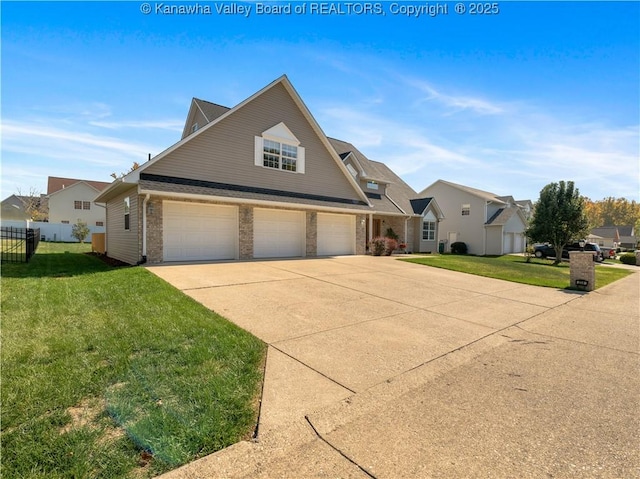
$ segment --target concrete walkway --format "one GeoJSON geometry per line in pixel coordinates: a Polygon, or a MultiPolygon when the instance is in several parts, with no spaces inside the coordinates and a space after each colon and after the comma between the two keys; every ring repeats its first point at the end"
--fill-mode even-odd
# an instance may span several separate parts
{"type": "Polygon", "coordinates": [[[358,257],[149,267],[151,271],[269,344],[258,441],[240,443],[169,473],[163,478],[324,477],[640,477],[639,277],[638,273],[587,295],[528,286],[421,266],[386,258],[358,257]]]}

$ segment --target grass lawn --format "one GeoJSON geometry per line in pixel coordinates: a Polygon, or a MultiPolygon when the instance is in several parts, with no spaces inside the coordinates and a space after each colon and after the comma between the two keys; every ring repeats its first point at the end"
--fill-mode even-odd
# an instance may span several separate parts
{"type": "MultiPolygon", "coordinates": [[[[570,270],[568,262],[564,262],[557,266],[553,265],[551,260],[546,260],[531,258],[531,262],[527,263],[525,258],[520,256],[508,255],[497,257],[487,257],[445,254],[419,258],[401,259],[405,261],[488,277],[526,284],[564,289],[568,289],[570,281],[570,270]]],[[[628,270],[596,264],[596,288],[602,287],[630,274],[628,270]]]]}
{"type": "Polygon", "coordinates": [[[29,264],[2,264],[1,279],[2,326],[1,379],[2,416],[1,427],[2,458],[0,476],[8,478],[142,478],[158,474],[249,437],[255,426],[266,348],[263,342],[192,300],[141,267],[112,268],[88,253],[90,245],[42,243],[29,264]]]}

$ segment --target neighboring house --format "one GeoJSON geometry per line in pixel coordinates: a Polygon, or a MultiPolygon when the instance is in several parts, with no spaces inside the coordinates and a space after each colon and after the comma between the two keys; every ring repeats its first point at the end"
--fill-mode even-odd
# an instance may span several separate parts
{"type": "Polygon", "coordinates": [[[89,227],[104,227],[106,219],[105,207],[92,203],[97,195],[111,183],[104,182],[56,177],[49,177],[47,193],[49,201],[49,223],[75,224],[79,220],[86,222],[89,227]]]}
{"type": "Polygon", "coordinates": [[[627,225],[623,226],[617,226],[620,238],[619,246],[628,249],[635,249],[638,247],[639,239],[635,230],[634,225],[627,225]]]}
{"type": "Polygon", "coordinates": [[[435,200],[418,195],[382,163],[370,161],[349,143],[327,138],[285,75],[231,109],[193,98],[181,140],[127,175],[115,181],[94,200],[107,208],[107,254],[126,263],[239,259],[364,254],[368,240],[392,227],[409,250],[435,250],[437,225],[443,215],[435,200]]]}
{"type": "Polygon", "coordinates": [[[594,243],[604,247],[611,248],[617,248],[620,243],[620,236],[619,232],[618,227],[614,226],[606,226],[592,229],[590,233],[585,239],[589,242],[594,243]]]}
{"type": "Polygon", "coordinates": [[[586,239],[590,242],[596,243],[600,246],[612,248],[616,248],[620,247],[628,249],[635,249],[638,244],[638,239],[635,235],[635,230],[633,225],[626,225],[624,226],[605,226],[592,229],[586,239]]]}
{"type": "Polygon", "coordinates": [[[531,200],[515,200],[517,201],[515,203],[519,206],[527,221],[528,222],[530,221],[533,216],[534,208],[534,206],[531,200]]]}
{"type": "Polygon", "coordinates": [[[36,220],[40,221],[47,220],[48,212],[48,199],[44,194],[38,197],[34,197],[17,195],[12,195],[2,201],[0,217],[3,221],[17,221],[36,220]],[[28,211],[31,207],[32,211],[28,211]]]}
{"type": "Polygon", "coordinates": [[[510,196],[499,196],[492,193],[442,180],[438,180],[421,192],[420,196],[436,198],[446,220],[439,231],[438,240],[445,242],[445,251],[450,251],[452,242],[466,242],[469,254],[484,255],[498,255],[522,252],[526,249],[525,231],[528,223],[521,204],[527,204],[527,200],[517,202],[510,196]]]}

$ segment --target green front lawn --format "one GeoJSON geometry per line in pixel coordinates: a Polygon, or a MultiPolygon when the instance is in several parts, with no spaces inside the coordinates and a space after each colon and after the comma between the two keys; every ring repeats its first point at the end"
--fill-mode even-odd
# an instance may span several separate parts
{"type": "Polygon", "coordinates": [[[1,379],[2,416],[1,431],[2,453],[0,477],[31,478],[150,477],[249,437],[255,426],[266,348],[261,341],[191,299],[141,267],[112,268],[88,253],[88,245],[41,243],[30,264],[3,264],[1,283],[2,326],[1,379]]]}
{"type": "MultiPolygon", "coordinates": [[[[508,255],[497,257],[487,257],[445,254],[419,258],[401,259],[404,261],[483,276],[532,285],[564,289],[569,287],[570,279],[569,263],[564,262],[557,266],[552,265],[552,261],[532,258],[528,264],[523,256],[508,255]]],[[[627,270],[596,264],[596,288],[602,287],[632,273],[627,270]]]]}

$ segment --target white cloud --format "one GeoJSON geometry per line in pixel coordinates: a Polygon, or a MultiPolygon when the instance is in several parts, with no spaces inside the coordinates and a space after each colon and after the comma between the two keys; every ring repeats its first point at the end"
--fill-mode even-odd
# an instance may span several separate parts
{"type": "MultiPolygon", "coordinates": [[[[92,134],[75,130],[67,130],[57,127],[9,120],[5,120],[2,125],[3,149],[10,152],[37,154],[44,156],[63,155],[65,151],[76,149],[80,145],[101,151],[116,152],[122,154],[140,156],[150,151],[150,147],[141,144],[130,142],[117,138],[92,134]]],[[[84,161],[92,161],[92,157],[84,157],[84,161]]]]}
{"type": "Polygon", "coordinates": [[[89,124],[93,126],[115,130],[128,129],[128,128],[143,129],[156,129],[173,131],[182,133],[184,125],[184,121],[168,120],[159,120],[157,121],[143,120],[141,121],[110,121],[112,122],[104,121],[90,121],[89,124]]]}
{"type": "Polygon", "coordinates": [[[457,95],[445,93],[422,80],[405,77],[403,79],[406,85],[417,90],[421,93],[427,95],[419,97],[418,103],[431,102],[435,102],[441,105],[447,110],[447,114],[468,111],[481,115],[497,115],[505,112],[505,107],[497,103],[478,97],[466,95],[457,95]]]}

